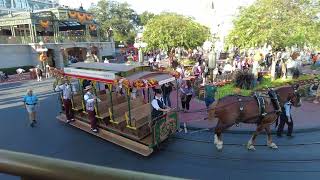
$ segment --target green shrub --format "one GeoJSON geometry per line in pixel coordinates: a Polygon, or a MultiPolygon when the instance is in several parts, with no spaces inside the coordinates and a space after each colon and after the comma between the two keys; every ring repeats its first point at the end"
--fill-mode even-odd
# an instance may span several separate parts
{"type": "Polygon", "coordinates": [[[1,71],[8,74],[8,75],[12,75],[17,74],[16,71],[18,68],[22,68],[23,69],[27,72],[30,71],[28,70],[35,67],[33,66],[22,66],[18,67],[5,68],[1,68],[0,71],[1,71]]]}
{"type": "Polygon", "coordinates": [[[115,59],[115,57],[110,55],[106,56],[102,56],[102,60],[104,60],[106,57],[108,60],[115,59]]]}

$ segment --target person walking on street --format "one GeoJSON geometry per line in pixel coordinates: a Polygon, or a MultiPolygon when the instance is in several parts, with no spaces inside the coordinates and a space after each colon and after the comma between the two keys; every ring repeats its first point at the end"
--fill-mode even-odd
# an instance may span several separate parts
{"type": "Polygon", "coordinates": [[[288,129],[287,136],[292,137],[293,127],[293,123],[291,111],[292,107],[291,97],[288,97],[287,101],[282,109],[282,113],[280,115],[280,123],[277,131],[277,135],[278,137],[282,137],[283,130],[286,123],[288,125],[288,129]]]}
{"type": "Polygon", "coordinates": [[[194,92],[192,87],[191,84],[190,80],[187,80],[184,85],[182,85],[181,89],[180,87],[181,98],[182,108],[184,112],[187,112],[189,110],[190,106],[190,102],[192,98],[194,92]]]}
{"type": "Polygon", "coordinates": [[[204,93],[205,99],[205,103],[208,110],[210,106],[210,105],[215,102],[215,94],[217,90],[217,87],[214,85],[209,81],[208,84],[205,85],[204,93]]]}
{"type": "Polygon", "coordinates": [[[72,104],[71,100],[72,96],[72,86],[68,80],[64,78],[63,83],[64,84],[56,86],[55,91],[62,91],[63,103],[66,116],[67,120],[67,123],[74,121],[74,117],[72,109],[72,104]]]}
{"type": "Polygon", "coordinates": [[[169,112],[170,110],[170,109],[164,102],[164,98],[163,100],[161,89],[155,89],[155,96],[151,103],[152,107],[152,119],[154,119],[158,117],[163,115],[164,112],[169,112]]]}
{"type": "Polygon", "coordinates": [[[166,83],[161,86],[161,91],[162,89],[164,102],[168,107],[171,107],[171,104],[170,95],[172,91],[173,84],[170,82],[168,83],[166,83]]]}
{"type": "Polygon", "coordinates": [[[100,101],[94,95],[92,92],[92,86],[88,86],[85,88],[86,94],[84,95],[84,99],[86,106],[86,112],[88,113],[88,117],[90,121],[91,127],[91,131],[95,133],[99,132],[98,131],[97,126],[97,121],[95,115],[95,110],[94,105],[96,100],[100,101]]]}
{"type": "Polygon", "coordinates": [[[31,127],[34,127],[37,122],[36,119],[36,110],[35,108],[38,102],[38,100],[37,96],[34,95],[32,89],[28,89],[27,91],[27,95],[23,97],[25,98],[23,99],[24,105],[28,113],[30,124],[31,127]]]}

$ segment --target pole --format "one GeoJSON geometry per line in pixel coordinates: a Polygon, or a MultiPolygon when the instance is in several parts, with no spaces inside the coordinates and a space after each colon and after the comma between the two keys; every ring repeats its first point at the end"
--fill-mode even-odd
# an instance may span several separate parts
{"type": "Polygon", "coordinates": [[[213,82],[215,78],[214,75],[214,70],[216,67],[216,54],[212,49],[209,54],[209,68],[211,73],[210,74],[210,78],[212,81],[213,82]]]}
{"type": "Polygon", "coordinates": [[[142,48],[140,47],[138,52],[139,62],[141,65],[142,65],[144,61],[143,56],[142,48]]]}

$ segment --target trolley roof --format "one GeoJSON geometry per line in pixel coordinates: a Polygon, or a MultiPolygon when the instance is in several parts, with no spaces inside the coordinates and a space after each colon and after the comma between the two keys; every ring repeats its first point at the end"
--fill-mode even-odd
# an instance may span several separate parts
{"type": "Polygon", "coordinates": [[[153,72],[144,70],[139,68],[144,66],[134,65],[119,64],[107,63],[109,64],[103,63],[86,63],[80,62],[71,65],[70,67],[64,68],[64,73],[66,76],[97,81],[109,83],[113,83],[116,79],[124,78],[132,82],[138,79],[154,79],[158,81],[158,85],[161,85],[165,83],[174,81],[176,79],[169,74],[165,72],[153,72]],[[126,74],[130,71],[131,73],[126,74]],[[127,74],[124,76],[122,75],[127,74]]]}
{"type": "Polygon", "coordinates": [[[138,67],[141,67],[138,65],[128,65],[124,64],[106,63],[100,63],[96,62],[90,63],[79,62],[71,65],[70,66],[70,67],[86,69],[97,70],[105,71],[120,72],[125,72],[133,70],[138,67]]]}

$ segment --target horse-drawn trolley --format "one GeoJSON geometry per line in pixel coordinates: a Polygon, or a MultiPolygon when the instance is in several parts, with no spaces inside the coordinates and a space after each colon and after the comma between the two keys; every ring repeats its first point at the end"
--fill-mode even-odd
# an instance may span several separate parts
{"type": "MultiPolygon", "coordinates": [[[[63,76],[70,82],[72,91],[71,103],[75,121],[70,122],[71,125],[106,140],[145,156],[149,156],[153,152],[155,147],[165,140],[171,135],[175,133],[178,127],[178,119],[177,112],[172,111],[154,119],[150,118],[152,109],[151,102],[154,96],[153,88],[157,88],[165,83],[171,82],[176,83],[175,76],[167,72],[151,72],[149,67],[136,65],[93,63],[76,63],[64,69],[63,76]],[[92,92],[95,97],[94,106],[95,117],[97,121],[98,132],[96,133],[91,131],[90,121],[86,109],[86,102],[84,98],[85,92],[87,86],[92,87],[92,92]]],[[[65,113],[61,113],[57,118],[63,122],[67,121],[65,113]]],[[[64,108],[62,102],[61,107],[64,108]]]]}

